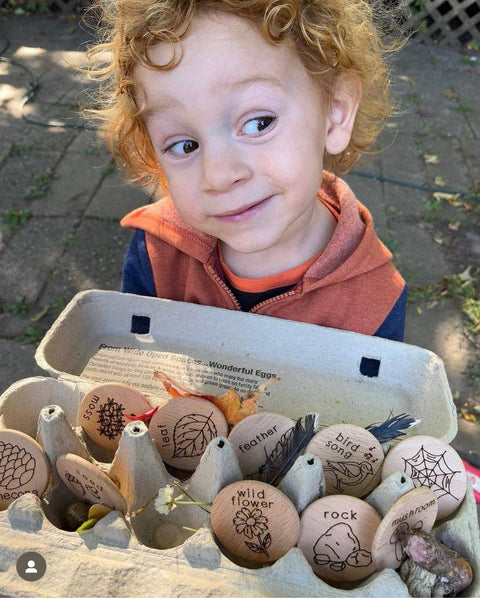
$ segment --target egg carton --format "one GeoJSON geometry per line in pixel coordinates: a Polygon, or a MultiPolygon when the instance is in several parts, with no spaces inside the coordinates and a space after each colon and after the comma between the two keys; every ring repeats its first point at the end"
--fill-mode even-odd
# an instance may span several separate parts
{"type": "MultiPolygon", "coordinates": [[[[408,590],[394,570],[385,569],[356,584],[337,588],[316,577],[299,548],[294,548],[272,565],[252,570],[220,550],[209,528],[208,513],[198,506],[179,506],[164,517],[156,512],[151,501],[160,487],[172,481],[143,422],[132,422],[125,428],[117,451],[113,455],[95,445],[79,425],[77,412],[81,399],[95,383],[81,375],[97,348],[107,345],[149,351],[169,352],[219,365],[241,365],[245,373],[254,368],[260,382],[266,373],[279,378],[260,403],[260,409],[297,418],[310,411],[319,413],[322,425],[346,422],[363,426],[386,419],[392,413],[407,413],[420,420],[414,434],[429,434],[449,443],[456,434],[456,413],[442,362],[435,354],[414,346],[306,324],[171,301],[103,291],[79,293],[65,309],[39,346],[36,357],[39,365],[50,373],[51,377],[34,377],[15,382],[0,398],[0,427],[22,431],[40,441],[51,463],[64,453],[73,453],[91,461],[112,477],[126,499],[129,516],[114,510],[83,534],[62,530],[63,510],[75,499],[52,468],[52,480],[42,499],[30,493],[17,498],[0,516],[0,594],[12,597],[228,596],[325,597],[409,597],[408,590]],[[37,582],[26,582],[17,575],[15,562],[26,551],[38,551],[47,562],[47,573],[37,582]],[[375,367],[365,374],[365,362],[375,367]]],[[[226,438],[213,439],[194,473],[181,484],[189,495],[209,503],[223,486],[241,478],[236,457],[226,438]]],[[[473,563],[475,577],[464,596],[479,596],[480,543],[475,502],[470,488],[458,511],[435,527],[435,536],[473,563]]],[[[310,472],[302,462],[289,487],[283,489],[300,509],[295,490],[308,487],[310,472]]],[[[213,392],[210,382],[204,389],[213,392]]]]}

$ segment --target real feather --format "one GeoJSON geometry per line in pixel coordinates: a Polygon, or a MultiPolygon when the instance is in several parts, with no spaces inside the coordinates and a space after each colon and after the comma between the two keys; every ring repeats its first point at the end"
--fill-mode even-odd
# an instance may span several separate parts
{"type": "Polygon", "coordinates": [[[273,450],[266,456],[266,460],[254,478],[275,486],[279,484],[281,480],[292,466],[299,455],[306,447],[317,430],[318,424],[318,414],[308,414],[303,418],[299,418],[296,422],[294,426],[281,436],[273,450]]]}
{"type": "Polygon", "coordinates": [[[384,443],[405,435],[404,429],[408,429],[419,423],[420,421],[413,418],[407,414],[403,413],[396,416],[392,416],[380,424],[370,424],[364,428],[374,435],[380,443],[384,443]]]}

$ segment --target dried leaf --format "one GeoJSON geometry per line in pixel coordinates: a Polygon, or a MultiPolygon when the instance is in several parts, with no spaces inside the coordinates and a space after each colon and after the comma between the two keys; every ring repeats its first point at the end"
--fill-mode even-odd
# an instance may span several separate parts
{"type": "Polygon", "coordinates": [[[438,175],[434,177],[434,180],[435,184],[440,187],[444,187],[445,186],[445,182],[442,176],[438,175]]]}
{"type": "Polygon", "coordinates": [[[458,98],[459,96],[460,95],[456,92],[450,90],[446,90],[442,92],[442,95],[447,98],[450,99],[458,98]]]}
{"type": "Polygon", "coordinates": [[[30,321],[35,322],[39,321],[40,320],[47,314],[50,307],[47,303],[47,305],[39,311],[33,315],[31,316],[30,321]]]}
{"type": "Polygon", "coordinates": [[[470,283],[474,281],[475,280],[471,273],[472,265],[469,265],[463,272],[458,275],[458,279],[459,278],[461,282],[470,283]]]}
{"type": "Polygon", "coordinates": [[[461,225],[460,221],[453,221],[455,222],[450,222],[448,225],[449,230],[456,231],[458,231],[461,225]]]}
{"type": "Polygon", "coordinates": [[[229,426],[233,426],[245,417],[258,412],[258,402],[260,398],[264,393],[267,386],[273,382],[277,382],[280,378],[273,378],[260,385],[257,389],[250,391],[241,398],[236,391],[230,388],[223,395],[219,396],[198,393],[173,380],[164,373],[160,371],[154,371],[154,377],[160,379],[168,393],[173,397],[193,397],[206,400],[215,404],[222,412],[226,419],[229,426]]]}
{"type": "Polygon", "coordinates": [[[460,200],[460,194],[456,194],[443,192],[434,192],[432,195],[435,200],[439,201],[444,200],[455,206],[463,205],[462,204],[462,202],[458,200],[460,200]]]}
{"type": "Polygon", "coordinates": [[[437,155],[425,154],[424,153],[423,158],[426,164],[437,164],[439,163],[439,159],[437,155]]]}

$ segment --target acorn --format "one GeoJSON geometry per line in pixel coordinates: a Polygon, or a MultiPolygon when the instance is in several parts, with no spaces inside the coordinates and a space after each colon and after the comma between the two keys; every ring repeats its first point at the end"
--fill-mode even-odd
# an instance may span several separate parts
{"type": "Polygon", "coordinates": [[[89,518],[89,504],[82,502],[76,502],[71,504],[66,508],[65,513],[65,520],[67,525],[67,529],[71,531],[75,531],[79,526],[89,518]]]}
{"type": "Polygon", "coordinates": [[[94,519],[99,520],[108,514],[113,508],[100,504],[93,504],[88,511],[88,515],[86,519],[94,519]]]}

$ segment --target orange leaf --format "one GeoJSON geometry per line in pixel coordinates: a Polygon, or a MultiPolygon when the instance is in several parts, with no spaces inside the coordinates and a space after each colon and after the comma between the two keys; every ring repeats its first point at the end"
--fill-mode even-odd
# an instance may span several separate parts
{"type": "Polygon", "coordinates": [[[213,403],[220,409],[228,422],[229,426],[233,426],[246,417],[258,411],[258,402],[268,385],[279,380],[278,378],[272,378],[267,381],[254,390],[250,390],[245,396],[240,397],[234,389],[230,388],[223,395],[219,396],[198,393],[173,380],[164,373],[160,371],[154,371],[154,377],[160,379],[168,393],[173,397],[192,397],[204,399],[213,403]]]}

